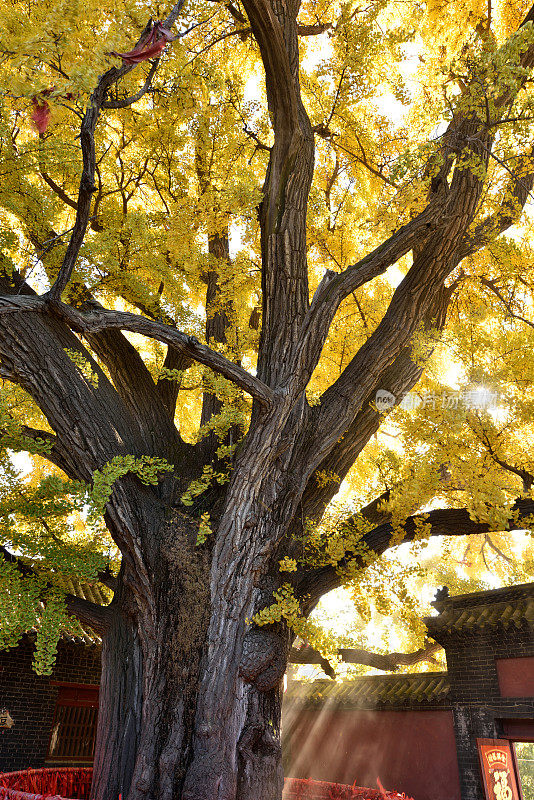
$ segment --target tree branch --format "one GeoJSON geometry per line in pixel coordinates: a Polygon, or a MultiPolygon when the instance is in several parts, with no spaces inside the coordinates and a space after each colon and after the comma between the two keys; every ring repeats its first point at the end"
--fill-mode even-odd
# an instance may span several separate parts
{"type": "MultiPolygon", "coordinates": [[[[206,341],[208,345],[227,345],[228,335],[235,321],[235,313],[234,302],[227,288],[224,292],[222,278],[230,262],[229,218],[225,214],[219,221],[219,225],[210,225],[207,230],[208,252],[211,257],[211,265],[200,275],[206,285],[205,304],[206,313],[205,328],[206,341]]],[[[213,206],[212,198],[217,196],[217,187],[213,184],[212,164],[208,139],[198,130],[195,140],[195,164],[201,197],[205,198],[209,205],[213,206]]],[[[222,401],[210,390],[203,392],[200,425],[201,429],[209,423],[210,419],[221,412],[223,406],[222,401]]],[[[204,455],[206,463],[210,463],[222,443],[212,431],[198,445],[204,455]]],[[[233,438],[234,431],[229,431],[224,443],[228,445],[233,438]]]]}
{"type": "MultiPolygon", "coordinates": [[[[328,436],[323,436],[316,451],[317,456],[326,453],[343,434],[361,408],[365,398],[376,384],[376,376],[388,368],[395,360],[403,349],[409,345],[420,323],[429,312],[443,287],[443,282],[457,264],[456,253],[456,231],[458,224],[468,225],[478,198],[479,187],[470,192],[466,190],[462,203],[464,210],[445,222],[445,229],[429,238],[425,247],[420,249],[407,275],[397,288],[386,312],[378,326],[337,379],[324,393],[316,415],[317,431],[329,431],[328,436]],[[464,217],[461,223],[458,218],[464,217]]],[[[479,183],[478,178],[472,176],[473,182],[479,183]]]]}
{"type": "MultiPolygon", "coordinates": [[[[75,222],[66,252],[56,280],[48,293],[49,299],[58,300],[69,282],[85,237],[90,215],[92,196],[96,190],[95,181],[96,160],[94,135],[98,118],[109,89],[133,69],[136,65],[123,62],[121,68],[112,67],[101,76],[95,89],[92,94],[82,122],[80,133],[83,167],[76,204],[77,208],[75,222]]],[[[177,18],[185,0],[179,0],[162,26],[169,29],[177,18]]],[[[138,39],[138,44],[144,40],[151,29],[150,21],[138,39]]]]}
{"type": "MultiPolygon", "coordinates": [[[[176,409],[176,405],[180,388],[180,381],[174,380],[170,380],[162,377],[157,380],[157,387],[161,400],[166,408],[171,418],[174,419],[176,409]]],[[[180,352],[173,347],[169,346],[163,364],[163,369],[183,371],[187,370],[193,362],[193,359],[180,352]]]]}
{"type": "MultiPolygon", "coordinates": [[[[336,424],[341,418],[343,408],[348,410],[362,407],[358,394],[367,381],[371,386],[382,363],[385,367],[391,359],[388,350],[392,353],[408,341],[415,330],[415,325],[428,310],[433,302],[432,296],[436,289],[435,279],[442,281],[460,262],[467,252],[455,247],[455,237],[459,218],[464,217],[463,225],[467,227],[474,213],[481,189],[481,181],[474,175],[455,172],[450,191],[437,193],[450,204],[453,194],[457,194],[458,211],[448,219],[444,214],[445,229],[429,237],[425,246],[418,242],[413,265],[405,278],[396,290],[389,307],[378,327],[361,348],[339,378],[324,394],[318,412],[318,429],[332,431],[333,435],[342,434],[341,425],[336,428],[336,424]],[[469,190],[464,186],[466,182],[471,185],[469,190]]],[[[520,201],[525,201],[528,194],[528,186],[522,181],[521,185],[514,185],[514,196],[520,201]]],[[[327,277],[323,282],[327,293],[329,281],[327,277]]],[[[328,440],[323,437],[322,446],[326,448],[328,440]]],[[[325,323],[319,318],[319,326],[325,323]]]]}
{"type": "Polygon", "coordinates": [[[330,662],[317,650],[308,645],[302,648],[296,647],[292,647],[290,650],[288,662],[294,664],[315,664],[320,665],[323,670],[330,678],[334,679],[336,678],[336,674],[330,662]]]}
{"type": "MultiPolygon", "coordinates": [[[[72,209],[77,210],[77,204],[57,182],[47,173],[42,164],[40,142],[39,143],[39,155],[40,175],[43,180],[60,200],[72,209]]],[[[99,232],[103,230],[103,226],[97,220],[95,215],[89,218],[89,228],[95,232],[99,232]]]]}
{"type": "Polygon", "coordinates": [[[483,548],[486,543],[494,552],[497,556],[501,558],[509,564],[513,564],[513,560],[500,549],[493,541],[490,535],[486,534],[484,538],[484,542],[482,548],[483,548]]]}
{"type": "MultiPolygon", "coordinates": [[[[86,338],[92,350],[108,369],[115,389],[138,423],[139,430],[145,439],[146,451],[161,455],[173,461],[179,449],[183,452],[189,447],[181,438],[174,424],[174,411],[170,415],[161,397],[161,393],[155,383],[140,354],[119,330],[110,330],[96,333],[88,333],[86,338]]],[[[63,453],[58,441],[52,434],[28,429],[28,435],[38,439],[41,435],[55,445],[50,454],[44,453],[42,455],[65,471],[70,477],[74,477],[68,463],[68,452],[63,453]]],[[[84,286],[75,284],[74,291],[75,295],[80,298],[82,310],[106,311],[90,294],[84,286]]],[[[38,301],[36,295],[25,282],[19,279],[17,292],[31,297],[38,301]]],[[[14,382],[18,382],[16,376],[6,376],[14,382]]]]}
{"type": "Polygon", "coordinates": [[[433,231],[443,212],[443,202],[439,199],[434,202],[429,203],[423,212],[402,227],[368,255],[339,274],[330,271],[326,272],[314,295],[308,312],[303,323],[298,350],[298,359],[295,374],[299,379],[298,386],[305,385],[318,360],[335,314],[342,300],[352,292],[383,273],[433,231]]]}
{"type": "MultiPolygon", "coordinates": [[[[82,314],[64,303],[54,303],[52,308],[77,331],[86,335],[113,329],[127,330],[163,342],[184,355],[209,367],[235,383],[256,399],[264,406],[272,406],[275,397],[273,391],[260,380],[207,346],[202,344],[195,338],[165,324],[133,313],[104,310],[87,314],[82,314]]],[[[0,315],[2,309],[0,304],[0,315]]]]}
{"type": "MultiPolygon", "coordinates": [[[[314,25],[297,24],[297,34],[300,36],[313,36],[322,34],[333,27],[332,23],[322,23],[314,25]]],[[[218,41],[222,39],[237,35],[241,38],[244,39],[253,32],[252,27],[248,26],[231,31],[228,31],[220,37],[218,41]]],[[[245,18],[240,15],[244,22],[245,18]]],[[[230,8],[228,4],[226,8],[230,8]]]]}
{"type": "Polygon", "coordinates": [[[501,302],[509,313],[510,317],[524,323],[529,327],[534,328],[534,322],[513,311],[510,302],[506,301],[502,294],[495,284],[495,282],[480,275],[480,282],[489,289],[501,302]]]}
{"type": "Polygon", "coordinates": [[[516,175],[512,174],[512,179],[506,188],[500,209],[478,224],[473,231],[466,236],[460,247],[459,258],[462,259],[473,254],[487,245],[505,231],[518,220],[525,206],[534,185],[534,171],[532,167],[534,152],[534,147],[530,154],[522,158],[516,175]],[[528,166],[532,168],[521,175],[522,170],[526,170],[528,166]]]}
{"type": "Polygon", "coordinates": [[[125,330],[143,335],[162,342],[172,347],[178,352],[209,367],[233,382],[256,399],[262,406],[271,407],[275,400],[275,393],[260,380],[212,349],[202,344],[195,338],[165,324],[133,313],[105,310],[83,314],[65,303],[50,301],[46,298],[11,295],[0,297],[0,316],[25,312],[51,313],[67,322],[72,329],[85,335],[93,334],[112,329],[125,330]]]}
{"type": "Polygon", "coordinates": [[[77,203],[68,196],[64,189],[57,184],[42,168],[40,174],[42,178],[45,182],[60,199],[67,205],[77,211],[77,203]]]}
{"type": "MultiPolygon", "coordinates": [[[[398,653],[380,654],[362,649],[350,648],[342,648],[337,651],[344,663],[360,664],[384,671],[395,671],[401,666],[413,666],[417,664],[427,662],[436,663],[435,655],[443,648],[437,643],[426,641],[425,646],[411,653],[398,653]]],[[[318,664],[328,676],[335,679],[336,675],[329,661],[322,656],[320,652],[309,646],[302,648],[292,647],[290,651],[289,662],[296,664],[318,664]]]]}
{"type": "Polygon", "coordinates": [[[274,386],[284,383],[293,370],[288,355],[288,343],[295,340],[309,305],[308,274],[306,239],[306,217],[309,193],[313,175],[314,141],[311,125],[301,97],[299,82],[299,51],[296,15],[298,11],[298,3],[273,3],[268,0],[242,0],[259,47],[265,72],[267,100],[274,138],[263,188],[263,198],[259,210],[262,262],[262,325],[258,355],[257,374],[267,385],[274,386]]]}
{"type": "MultiPolygon", "coordinates": [[[[363,402],[360,409],[342,436],[335,440],[330,450],[311,475],[302,499],[301,512],[305,519],[318,520],[322,515],[326,506],[333,498],[337,492],[340,484],[373,434],[375,434],[384,420],[384,413],[379,412],[375,403],[377,390],[384,389],[390,392],[394,397],[394,406],[399,405],[406,394],[416,385],[422,374],[424,367],[420,352],[417,359],[413,357],[411,346],[407,346],[399,354],[393,363],[380,373],[375,374],[373,385],[363,402]],[[317,472],[336,476],[336,480],[322,485],[316,480],[317,472]]],[[[423,329],[441,331],[445,325],[448,306],[455,287],[441,287],[423,320],[423,329]]],[[[306,439],[308,448],[315,449],[314,441],[317,429],[321,433],[316,414],[312,412],[311,429],[306,439]]],[[[429,345],[428,357],[434,348],[429,345]]]]}
{"type": "Polygon", "coordinates": [[[386,671],[396,671],[399,666],[413,666],[419,663],[429,662],[436,663],[435,654],[442,649],[441,645],[428,641],[424,647],[410,653],[392,653],[383,655],[359,649],[340,649],[339,652],[344,662],[366,665],[378,669],[386,671]]]}
{"type": "Polygon", "coordinates": [[[98,635],[104,635],[108,629],[111,623],[111,611],[109,606],[103,606],[70,594],[66,594],[66,605],[68,613],[75,617],[83,624],[88,624],[98,635]]]}
{"type": "MultiPolygon", "coordinates": [[[[52,315],[44,299],[25,294],[0,296],[0,313],[2,317],[0,343],[0,358],[13,374],[15,380],[37,403],[57,437],[57,444],[68,459],[68,476],[80,480],[91,481],[93,471],[116,455],[144,451],[144,446],[137,422],[107,377],[68,325],[52,315]],[[97,379],[93,381],[84,376],[67,351],[74,350],[87,362],[97,379]]],[[[12,285],[0,279],[0,291],[11,291],[12,285]]]]}
{"type": "MultiPolygon", "coordinates": [[[[303,324],[293,374],[296,395],[302,391],[317,363],[330,326],[341,300],[359,286],[379,274],[410,250],[414,248],[414,262],[405,279],[396,290],[389,308],[378,327],[332,387],[323,395],[321,412],[324,428],[330,430],[333,419],[342,420],[344,407],[351,418],[361,401],[364,383],[372,383],[378,352],[385,367],[408,340],[405,335],[420,317],[436,288],[459,262],[463,256],[457,245],[459,231],[467,231],[474,217],[483,186],[483,179],[470,170],[458,165],[459,156],[463,153],[477,159],[486,166],[491,155],[492,135],[489,129],[490,121],[472,115],[466,116],[459,107],[442,138],[443,143],[439,153],[441,165],[437,174],[433,176],[432,157],[427,166],[427,176],[432,177],[428,204],[424,211],[400,229],[368,256],[338,275],[328,271],[317,290],[303,324]],[[456,163],[450,186],[446,179],[456,163]],[[335,414],[333,418],[329,416],[329,405],[335,414]]],[[[520,55],[519,67],[530,68],[534,62],[534,44],[520,55]]],[[[508,86],[497,99],[494,107],[504,113],[505,104],[514,98],[508,86]]],[[[524,191],[524,182],[513,187],[517,197],[524,191]]],[[[334,431],[341,433],[341,423],[334,431]]]]}
{"type": "Polygon", "coordinates": [[[158,67],[160,59],[158,58],[152,62],[143,87],[134,95],[120,99],[103,101],[102,106],[103,109],[120,109],[128,107],[143,97],[150,89],[152,85],[152,81],[158,67]]]}
{"type": "Polygon", "coordinates": [[[333,27],[333,23],[329,22],[327,23],[307,24],[297,23],[297,34],[300,36],[312,36],[319,35],[329,30],[333,27]]]}
{"type": "MultiPolygon", "coordinates": [[[[113,329],[86,333],[87,341],[93,350],[109,370],[114,386],[134,417],[138,419],[139,427],[147,441],[148,452],[162,453],[162,444],[166,448],[171,459],[177,448],[183,450],[187,448],[174,424],[174,414],[171,416],[143,359],[137,350],[119,330],[113,329]]],[[[98,312],[106,310],[92,300],[86,306],[98,312]]]]}
{"type": "Polygon", "coordinates": [[[501,458],[497,453],[485,430],[477,431],[470,425],[472,431],[478,439],[486,448],[492,460],[503,469],[521,478],[523,485],[523,490],[526,495],[530,490],[534,484],[534,475],[524,468],[513,465],[501,458]]]}
{"type": "Polygon", "coordinates": [[[272,4],[266,0],[243,0],[243,5],[250,22],[253,33],[259,47],[265,70],[269,108],[275,132],[284,129],[291,135],[291,131],[298,127],[298,101],[294,77],[291,68],[281,25],[274,12],[272,4]]]}
{"type": "MultiPolygon", "coordinates": [[[[474,535],[496,531],[487,523],[472,520],[467,509],[439,509],[411,516],[401,525],[404,535],[402,542],[412,541],[421,533],[422,525],[427,527],[425,535],[434,536],[461,536],[474,535]]],[[[314,607],[322,595],[343,584],[342,572],[345,567],[354,562],[364,567],[368,556],[348,555],[335,567],[330,565],[305,571],[296,585],[299,596],[306,596],[305,609],[307,613],[314,607]]],[[[370,554],[376,557],[381,555],[391,547],[391,537],[394,532],[393,526],[389,523],[382,523],[363,536],[359,544],[370,554]]],[[[518,498],[510,508],[508,521],[501,531],[518,531],[534,522],[534,500],[530,498],[518,498]]]]}
{"type": "MultiPolygon", "coordinates": [[[[73,465],[69,461],[69,455],[61,445],[57,437],[52,433],[38,429],[25,425],[18,426],[22,436],[35,441],[41,440],[50,444],[50,449],[39,453],[41,457],[58,467],[70,477],[75,478],[73,470],[73,465]]],[[[6,436],[7,431],[0,429],[0,437],[6,436]]],[[[15,448],[14,443],[10,442],[9,446],[15,448]]],[[[11,379],[16,382],[16,375],[11,379]]]]}

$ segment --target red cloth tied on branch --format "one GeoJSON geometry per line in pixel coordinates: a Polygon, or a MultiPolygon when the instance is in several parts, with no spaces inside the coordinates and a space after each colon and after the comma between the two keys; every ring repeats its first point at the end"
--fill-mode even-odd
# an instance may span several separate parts
{"type": "Polygon", "coordinates": [[[177,38],[168,29],[164,28],[161,22],[156,21],[150,31],[140,39],[136,46],[130,51],[123,53],[113,51],[109,54],[122,58],[124,62],[131,64],[136,64],[157,57],[163,50],[167,44],[177,38]]]}
{"type": "MultiPolygon", "coordinates": [[[[32,103],[33,109],[31,115],[31,119],[40,135],[45,133],[50,122],[51,116],[51,110],[47,99],[55,90],[55,86],[44,90],[32,98],[32,103]]],[[[59,96],[66,100],[73,100],[75,96],[73,93],[69,92],[59,96]]]]}
{"type": "Polygon", "coordinates": [[[32,98],[33,109],[31,114],[31,118],[37,130],[40,134],[44,133],[47,129],[51,118],[50,106],[46,98],[50,95],[53,89],[46,89],[36,96],[32,98]]]}

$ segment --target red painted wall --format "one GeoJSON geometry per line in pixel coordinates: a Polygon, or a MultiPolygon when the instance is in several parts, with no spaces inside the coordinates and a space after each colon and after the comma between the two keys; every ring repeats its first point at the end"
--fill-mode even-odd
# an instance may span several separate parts
{"type": "Polygon", "coordinates": [[[534,657],[520,657],[516,658],[496,659],[496,665],[499,683],[500,691],[502,697],[530,697],[534,695],[534,657]]]}
{"type": "Polygon", "coordinates": [[[461,800],[452,711],[387,711],[288,709],[284,722],[285,743],[290,764],[289,776],[332,781],[376,788],[378,776],[386,789],[402,792],[416,800],[461,800]]]}

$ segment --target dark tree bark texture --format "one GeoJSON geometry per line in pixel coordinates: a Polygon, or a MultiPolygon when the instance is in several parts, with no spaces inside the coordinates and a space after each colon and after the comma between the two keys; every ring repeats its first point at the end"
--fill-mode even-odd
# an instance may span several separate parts
{"type": "MultiPolygon", "coordinates": [[[[415,385],[423,368],[411,358],[411,338],[420,326],[442,329],[453,289],[444,283],[459,263],[512,223],[532,186],[532,173],[511,186],[515,204],[508,203],[472,231],[470,227],[485,185],[481,170],[470,171],[468,156],[486,165],[493,142],[484,117],[455,113],[442,140],[442,164],[421,211],[363,259],[340,273],[327,272],[310,302],[306,250],[306,213],[314,166],[314,134],[300,95],[296,0],[242,0],[264,66],[269,112],[274,136],[259,211],[262,259],[262,326],[256,376],[209,346],[227,341],[233,310],[231,302],[221,305],[222,278],[215,266],[206,273],[206,345],[158,319],[103,308],[87,297],[76,307],[63,301],[87,229],[95,177],[94,137],[97,119],[106,107],[108,91],[133,65],[107,71],[95,90],[81,127],[83,162],[75,227],[55,284],[47,295],[37,296],[16,274],[0,276],[0,362],[2,375],[21,386],[40,407],[54,434],[25,429],[26,435],[47,438],[52,445],[48,458],[74,479],[91,482],[93,473],[118,455],[151,456],[167,459],[175,471],[150,488],[129,475],[117,481],[106,509],[106,523],[123,557],[115,595],[105,619],[92,609],[103,638],[103,668],[100,719],[92,797],[100,800],[202,800],[277,800],[281,797],[280,692],[292,638],[283,625],[258,628],[247,623],[281,585],[279,558],[295,554],[295,539],[304,519],[319,521],[338,485],[322,486],[314,479],[318,470],[334,471],[342,480],[382,420],[372,402],[380,386],[400,396],[415,385]],[[216,456],[212,439],[188,446],[173,423],[178,386],[166,380],[155,381],[122,331],[137,332],[168,345],[166,367],[184,369],[195,359],[235,383],[254,398],[250,428],[234,458],[230,482],[207,493],[201,510],[210,512],[213,534],[197,546],[199,514],[179,501],[186,488],[216,456]],[[333,318],[343,299],[412,251],[413,262],[379,325],[315,407],[308,404],[304,391],[320,357],[333,318]],[[99,384],[86,380],[65,350],[75,350],[89,362],[99,384]]],[[[306,613],[340,580],[334,568],[300,569],[289,577],[306,613]]],[[[465,513],[460,519],[443,512],[429,514],[432,533],[480,532],[465,513]]],[[[367,517],[375,527],[365,536],[369,549],[381,554],[388,546],[392,527],[371,507],[367,517]]],[[[208,249],[216,264],[228,259],[228,234],[219,230],[209,234],[208,249]]],[[[206,393],[202,414],[203,423],[219,411],[218,402],[206,393]]],[[[207,188],[211,178],[199,151],[197,163],[199,183],[207,188]]],[[[511,511],[510,528],[533,509],[519,505],[511,511]]],[[[510,89],[493,103],[498,115],[512,99],[510,89]]],[[[521,54],[521,67],[530,68],[534,62],[533,46],[521,54]]],[[[170,29],[180,12],[180,2],[164,24],[170,29]]],[[[413,536],[417,519],[406,522],[406,538],[413,536]]],[[[90,619],[88,606],[77,611],[90,619]]]]}

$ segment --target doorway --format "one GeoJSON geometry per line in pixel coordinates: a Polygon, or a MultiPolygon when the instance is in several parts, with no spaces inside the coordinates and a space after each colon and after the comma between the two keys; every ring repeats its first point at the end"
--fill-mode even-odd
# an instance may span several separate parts
{"type": "Polygon", "coordinates": [[[515,759],[523,800],[534,800],[534,742],[524,742],[514,742],[515,759]]]}
{"type": "Polygon", "coordinates": [[[500,726],[505,737],[509,739],[513,749],[516,773],[521,790],[522,800],[534,800],[534,718],[516,717],[515,718],[500,720],[500,726]]]}

